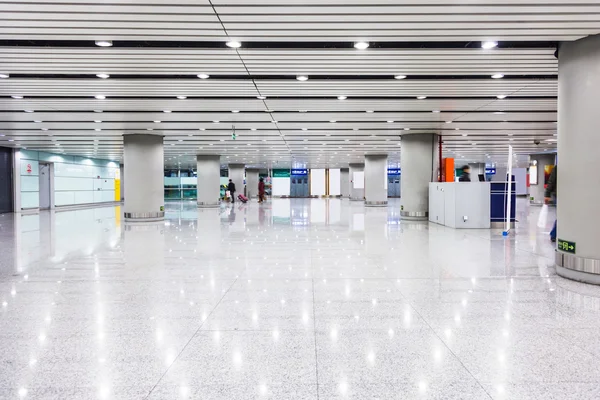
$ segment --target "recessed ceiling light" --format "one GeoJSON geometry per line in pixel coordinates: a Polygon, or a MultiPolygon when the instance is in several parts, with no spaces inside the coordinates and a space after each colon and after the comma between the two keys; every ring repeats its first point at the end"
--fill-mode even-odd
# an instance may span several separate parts
{"type": "Polygon", "coordinates": [[[411,129],[407,127],[404,128],[405,131],[409,131],[411,129]]]}
{"type": "Polygon", "coordinates": [[[103,73],[96,74],[97,77],[103,79],[107,79],[111,76],[108,74],[104,73],[103,73]]]}
{"type": "Polygon", "coordinates": [[[164,113],[171,113],[171,110],[163,110],[164,113]]]}
{"type": "Polygon", "coordinates": [[[107,97],[103,95],[95,95],[97,96],[93,96],[97,99],[104,99],[107,97]]]}
{"type": "Polygon", "coordinates": [[[300,113],[306,113],[309,111],[305,110],[299,110],[300,113]]]}
{"type": "Polygon", "coordinates": [[[199,128],[200,131],[205,131],[205,128],[199,128]]]}
{"type": "Polygon", "coordinates": [[[455,128],[456,131],[460,130],[460,128],[456,127],[458,128],[455,128]]]}
{"type": "Polygon", "coordinates": [[[243,45],[238,41],[232,40],[227,42],[226,41],[226,45],[231,48],[239,48],[243,45]]]}
{"type": "Polygon", "coordinates": [[[27,109],[28,110],[24,110],[24,112],[29,113],[33,113],[34,111],[35,110],[31,110],[27,109]]]}
{"type": "Polygon", "coordinates": [[[207,79],[211,76],[209,74],[201,73],[202,74],[198,74],[197,77],[201,79],[207,79]]]}
{"type": "Polygon", "coordinates": [[[95,41],[95,44],[100,47],[110,47],[113,45],[112,41],[108,40],[99,40],[95,41]]]}
{"type": "Polygon", "coordinates": [[[341,95],[336,98],[339,100],[343,100],[347,99],[347,96],[341,95]]]}
{"type": "Polygon", "coordinates": [[[12,139],[7,140],[10,142],[14,142],[14,140],[12,139]]]}
{"type": "Polygon", "coordinates": [[[396,75],[395,74],[394,79],[401,80],[405,79],[408,76],[404,75],[396,75]]]}
{"type": "Polygon", "coordinates": [[[97,113],[101,113],[104,111],[102,110],[92,110],[97,113]]]}
{"type": "Polygon", "coordinates": [[[481,43],[481,47],[484,49],[491,49],[497,47],[498,43],[494,41],[485,41],[481,43]]]}
{"type": "Polygon", "coordinates": [[[427,96],[418,96],[417,99],[422,100],[427,98],[427,96]]]}
{"type": "Polygon", "coordinates": [[[474,142],[470,144],[475,145],[477,144],[474,142]]]}
{"type": "Polygon", "coordinates": [[[310,78],[308,76],[304,75],[300,75],[296,76],[296,78],[298,81],[306,81],[310,78]]]}
{"type": "Polygon", "coordinates": [[[440,110],[434,110],[431,112],[436,113],[440,113],[440,110]]]}
{"type": "Polygon", "coordinates": [[[368,110],[365,112],[369,113],[373,113],[375,111],[372,110],[368,110]]]}
{"type": "Polygon", "coordinates": [[[221,122],[219,120],[215,120],[214,119],[213,123],[217,124],[221,122]]]}
{"type": "Polygon", "coordinates": [[[56,143],[55,146],[60,146],[60,144],[58,143],[56,143]]]}
{"type": "Polygon", "coordinates": [[[447,124],[450,124],[454,121],[448,120],[450,121],[446,121],[447,124]]]}
{"type": "Polygon", "coordinates": [[[278,123],[278,121],[274,120],[270,121],[273,123],[278,123]]]}
{"type": "Polygon", "coordinates": [[[42,131],[48,131],[48,128],[41,128],[42,131]]]}
{"type": "Polygon", "coordinates": [[[5,73],[0,73],[0,79],[6,79],[10,77],[10,75],[5,73]]]}
{"type": "Polygon", "coordinates": [[[265,96],[260,95],[256,97],[258,98],[256,99],[264,100],[268,98],[265,96]]]}
{"type": "Polygon", "coordinates": [[[95,128],[95,131],[101,131],[101,129],[99,128],[95,128]]]}
{"type": "Polygon", "coordinates": [[[239,110],[233,110],[230,112],[235,113],[239,113],[239,110]]]}
{"type": "Polygon", "coordinates": [[[177,99],[185,99],[188,97],[186,96],[177,96],[177,99]]]}
{"type": "Polygon", "coordinates": [[[161,121],[159,120],[154,120],[154,123],[161,123],[161,121]]]}
{"type": "Polygon", "coordinates": [[[359,50],[364,50],[368,48],[370,43],[362,41],[360,42],[356,42],[354,43],[354,47],[359,50]]]}
{"type": "Polygon", "coordinates": [[[103,121],[99,120],[94,120],[95,123],[100,123],[103,121]]]}
{"type": "Polygon", "coordinates": [[[331,120],[328,122],[332,123],[336,123],[338,121],[335,120],[331,120]]]}
{"type": "Polygon", "coordinates": [[[256,128],[251,128],[251,131],[256,131],[256,128]]]}
{"type": "Polygon", "coordinates": [[[394,123],[394,121],[392,120],[388,120],[387,123],[394,123]]]}
{"type": "Polygon", "coordinates": [[[148,131],[153,131],[153,128],[147,128],[148,131]]]}
{"type": "Polygon", "coordinates": [[[505,76],[501,73],[497,73],[493,75],[492,74],[491,78],[496,79],[500,79],[504,77],[505,76]]]}
{"type": "Polygon", "coordinates": [[[498,111],[493,113],[496,115],[503,115],[506,113],[502,111],[498,111]]]}
{"type": "Polygon", "coordinates": [[[44,121],[38,120],[34,120],[35,123],[41,123],[44,121]]]}
{"type": "Polygon", "coordinates": [[[183,142],[183,140],[181,139],[177,140],[180,142],[183,142]]]}
{"type": "Polygon", "coordinates": [[[463,137],[467,137],[469,135],[465,133],[462,134],[463,137]]]}
{"type": "Polygon", "coordinates": [[[496,97],[499,99],[504,99],[508,96],[504,95],[497,95],[496,97]]]}
{"type": "Polygon", "coordinates": [[[23,99],[23,96],[15,95],[10,96],[14,99],[23,99]]]}

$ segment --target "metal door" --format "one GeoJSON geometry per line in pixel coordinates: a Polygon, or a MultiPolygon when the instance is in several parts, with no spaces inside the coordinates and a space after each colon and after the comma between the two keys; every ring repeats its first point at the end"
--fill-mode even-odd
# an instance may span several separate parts
{"type": "Polygon", "coordinates": [[[0,147],[0,213],[13,212],[13,193],[12,170],[13,157],[12,154],[12,149],[0,147]]]}
{"type": "Polygon", "coordinates": [[[292,197],[297,197],[297,189],[296,178],[292,178],[291,180],[290,195],[292,197]]]}
{"type": "Polygon", "coordinates": [[[388,197],[394,197],[396,196],[395,193],[394,178],[390,176],[388,176],[388,197]]]}
{"type": "Polygon", "coordinates": [[[303,183],[303,197],[309,197],[309,188],[308,179],[307,177],[302,179],[303,183]]]}
{"type": "Polygon", "coordinates": [[[39,163],[39,209],[50,209],[51,205],[51,195],[50,178],[51,180],[50,171],[50,164],[43,164],[39,163]]]}
{"type": "Polygon", "coordinates": [[[401,189],[400,176],[399,176],[395,178],[395,183],[394,181],[395,187],[395,192],[397,197],[401,197],[401,189]]]}

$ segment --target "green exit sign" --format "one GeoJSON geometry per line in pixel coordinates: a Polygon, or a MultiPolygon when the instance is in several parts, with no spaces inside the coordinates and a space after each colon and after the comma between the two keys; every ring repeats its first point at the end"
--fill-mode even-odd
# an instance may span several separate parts
{"type": "Polygon", "coordinates": [[[575,242],[571,242],[560,239],[558,239],[558,250],[569,253],[575,254],[576,252],[576,244],[575,242]]]}

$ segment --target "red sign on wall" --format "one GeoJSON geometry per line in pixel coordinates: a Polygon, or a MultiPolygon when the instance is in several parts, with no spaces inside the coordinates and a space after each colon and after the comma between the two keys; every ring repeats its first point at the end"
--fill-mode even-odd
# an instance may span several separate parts
{"type": "Polygon", "coordinates": [[[32,173],[32,168],[31,164],[27,164],[27,170],[26,168],[27,173],[30,173],[28,174],[32,173]]]}

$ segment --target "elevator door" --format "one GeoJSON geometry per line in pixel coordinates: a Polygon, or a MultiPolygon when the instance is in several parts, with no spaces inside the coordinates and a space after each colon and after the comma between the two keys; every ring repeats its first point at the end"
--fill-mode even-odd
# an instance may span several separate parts
{"type": "Polygon", "coordinates": [[[12,153],[12,149],[0,147],[0,213],[13,212],[13,192],[12,169],[13,158],[12,153]]]}

